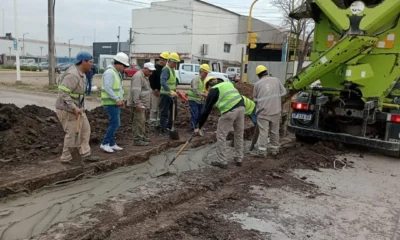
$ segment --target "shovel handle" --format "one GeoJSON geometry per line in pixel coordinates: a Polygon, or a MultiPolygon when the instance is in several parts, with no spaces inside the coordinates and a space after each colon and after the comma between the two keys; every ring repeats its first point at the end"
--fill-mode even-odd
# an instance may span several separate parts
{"type": "Polygon", "coordinates": [[[78,133],[80,128],[81,114],[79,114],[77,118],[76,129],[75,127],[75,132],[78,133]]]}
{"type": "Polygon", "coordinates": [[[172,164],[180,155],[187,146],[192,140],[195,136],[194,133],[189,140],[183,145],[179,151],[175,156],[171,162],[170,161],[169,165],[173,165],[172,164]]]}
{"type": "Polygon", "coordinates": [[[175,100],[176,99],[172,98],[173,104],[173,106],[172,113],[173,111],[172,115],[173,113],[172,119],[174,123],[175,119],[175,100]]]}

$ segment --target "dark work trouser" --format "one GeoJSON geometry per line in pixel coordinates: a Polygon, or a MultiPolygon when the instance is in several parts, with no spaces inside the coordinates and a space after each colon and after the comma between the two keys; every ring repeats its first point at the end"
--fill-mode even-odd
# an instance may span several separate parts
{"type": "Polygon", "coordinates": [[[177,107],[176,100],[174,100],[171,96],[163,94],[161,94],[160,109],[160,126],[161,130],[171,129],[172,127],[172,113],[173,101],[175,101],[175,119],[177,115],[177,107]]]}

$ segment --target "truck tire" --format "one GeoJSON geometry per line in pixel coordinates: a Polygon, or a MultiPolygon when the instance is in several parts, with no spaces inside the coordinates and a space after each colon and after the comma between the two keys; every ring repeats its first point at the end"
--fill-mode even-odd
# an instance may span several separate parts
{"type": "Polygon", "coordinates": [[[311,137],[307,136],[299,135],[300,134],[295,134],[296,140],[300,142],[308,143],[313,144],[319,141],[318,138],[311,137]]]}

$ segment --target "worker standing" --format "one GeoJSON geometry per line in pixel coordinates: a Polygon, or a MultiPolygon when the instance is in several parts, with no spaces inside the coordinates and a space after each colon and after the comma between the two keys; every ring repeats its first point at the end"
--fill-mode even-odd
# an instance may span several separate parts
{"type": "Polygon", "coordinates": [[[95,74],[95,66],[96,65],[92,64],[91,69],[90,71],[86,73],[86,82],[87,80],[85,95],[91,95],[92,86],[93,78],[95,74]]]}
{"type": "Polygon", "coordinates": [[[254,87],[253,98],[256,103],[257,122],[259,130],[258,145],[258,149],[250,154],[253,156],[258,157],[267,157],[268,136],[270,138],[271,152],[272,155],[277,155],[279,151],[279,133],[281,113],[282,108],[281,105],[281,97],[286,94],[286,90],[281,82],[278,78],[270,76],[266,67],[262,65],[256,66],[256,74],[259,78],[254,87]]]}
{"type": "Polygon", "coordinates": [[[120,147],[115,143],[115,136],[116,132],[120,126],[120,110],[125,107],[124,104],[123,97],[124,93],[122,83],[122,73],[126,67],[129,67],[129,58],[124,52],[118,52],[114,58],[113,64],[108,66],[102,77],[101,98],[101,102],[103,106],[109,117],[109,126],[104,138],[100,147],[102,149],[106,152],[111,153],[115,151],[120,151],[124,149],[120,147]]]}
{"type": "Polygon", "coordinates": [[[205,92],[204,80],[205,80],[207,76],[210,71],[210,68],[208,64],[202,64],[200,67],[200,71],[199,76],[194,77],[194,78],[191,82],[191,88],[188,93],[189,107],[190,107],[191,115],[191,131],[193,132],[195,129],[197,125],[199,117],[200,114],[203,109],[204,105],[204,100],[206,99],[207,95],[205,92]]]}
{"type": "Polygon", "coordinates": [[[235,155],[234,159],[237,166],[241,166],[243,157],[243,145],[244,123],[244,114],[245,110],[244,105],[244,100],[238,91],[231,82],[219,82],[214,79],[206,82],[206,88],[209,92],[206,101],[204,109],[199,119],[198,126],[195,130],[195,134],[198,134],[206,121],[214,105],[218,108],[221,113],[221,117],[219,119],[217,127],[217,143],[216,150],[218,160],[211,162],[211,165],[226,169],[227,167],[227,158],[228,152],[226,148],[226,139],[233,126],[234,132],[234,141],[235,155]]]}
{"type": "Polygon", "coordinates": [[[160,89],[161,87],[160,80],[162,69],[166,66],[168,57],[169,57],[169,53],[168,52],[164,52],[160,54],[160,58],[159,63],[155,65],[155,69],[149,79],[151,88],[152,89],[151,100],[150,121],[150,125],[153,126],[157,126],[157,123],[159,119],[160,97],[160,89]]]}
{"type": "Polygon", "coordinates": [[[168,57],[168,61],[167,65],[163,68],[160,79],[161,83],[161,88],[160,92],[161,96],[160,109],[160,120],[161,136],[167,136],[169,131],[172,127],[172,115],[173,111],[172,110],[173,104],[175,101],[175,117],[177,114],[177,109],[176,98],[177,94],[176,91],[177,83],[175,71],[175,67],[180,61],[179,55],[176,53],[171,53],[168,57]]]}
{"type": "Polygon", "coordinates": [[[89,72],[93,63],[93,59],[91,54],[87,52],[78,52],[74,65],[67,69],[68,70],[61,75],[58,85],[58,97],[55,106],[57,116],[62,125],[63,129],[66,134],[64,138],[64,145],[61,158],[61,163],[71,163],[72,157],[68,149],[68,148],[74,146],[74,137],[78,117],[80,114],[79,137],[79,151],[84,161],[98,161],[99,158],[91,155],[91,149],[89,143],[91,131],[89,122],[84,110],[84,98],[86,78],[85,73],[89,72]]]}
{"type": "Polygon", "coordinates": [[[150,109],[151,88],[150,85],[149,78],[156,69],[153,63],[148,62],[144,64],[143,69],[135,73],[132,79],[131,83],[131,87],[128,100],[128,106],[130,106],[133,113],[132,126],[133,131],[134,135],[134,146],[148,146],[150,141],[145,132],[146,122],[146,109],[150,109]]]}

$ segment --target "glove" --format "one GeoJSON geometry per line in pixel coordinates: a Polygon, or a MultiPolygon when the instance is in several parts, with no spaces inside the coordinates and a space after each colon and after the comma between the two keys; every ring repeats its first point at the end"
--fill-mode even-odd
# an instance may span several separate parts
{"type": "Polygon", "coordinates": [[[171,90],[169,91],[171,92],[169,92],[172,97],[176,97],[177,95],[177,93],[175,91],[171,90]]]}

